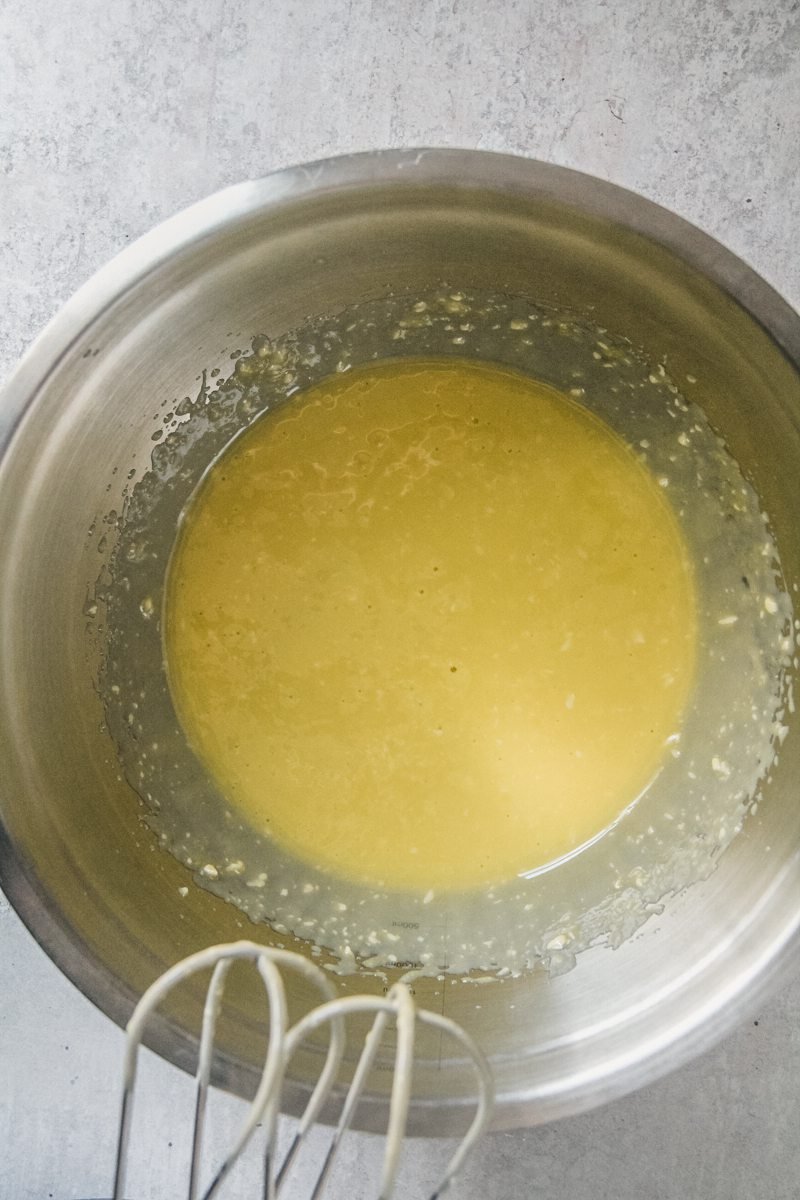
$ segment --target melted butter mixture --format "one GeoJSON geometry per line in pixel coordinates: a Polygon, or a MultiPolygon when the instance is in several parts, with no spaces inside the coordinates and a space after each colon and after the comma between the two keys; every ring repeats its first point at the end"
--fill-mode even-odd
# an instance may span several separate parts
{"type": "Polygon", "coordinates": [[[324,381],[258,420],[215,464],[192,502],[171,564],[164,645],[173,698],[187,736],[221,789],[252,827],[303,861],[351,881],[400,890],[463,889],[535,873],[573,853],[611,826],[653,780],[680,726],[693,681],[696,635],[694,581],[687,551],[661,487],[615,432],[569,397],[509,369],[466,360],[403,359],[360,368],[324,381]]]}

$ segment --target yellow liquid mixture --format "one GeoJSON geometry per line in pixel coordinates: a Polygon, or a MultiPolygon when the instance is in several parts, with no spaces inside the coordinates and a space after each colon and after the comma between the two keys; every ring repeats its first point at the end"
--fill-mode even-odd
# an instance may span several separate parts
{"type": "Polygon", "coordinates": [[[565,395],[504,368],[467,360],[389,361],[333,377],[258,420],[213,467],[189,510],[171,565],[164,641],[174,703],[189,740],[232,805],[255,827],[300,859],[351,880],[396,889],[459,889],[508,879],[562,859],[609,827],[653,779],[680,724],[693,676],[696,626],[692,571],[677,523],[658,484],[616,434],[565,395]]]}

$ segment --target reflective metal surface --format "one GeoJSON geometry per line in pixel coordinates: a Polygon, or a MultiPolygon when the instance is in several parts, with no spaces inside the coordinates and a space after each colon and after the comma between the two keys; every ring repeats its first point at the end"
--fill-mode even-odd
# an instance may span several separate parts
{"type": "MultiPolygon", "coordinates": [[[[170,963],[210,943],[240,938],[246,922],[236,910],[193,886],[185,868],[156,848],[132,791],[121,781],[94,686],[98,649],[83,610],[100,568],[90,524],[120,502],[128,467],[149,457],[153,413],[161,400],[196,391],[199,366],[231,366],[223,351],[257,333],[280,334],[307,317],[401,288],[426,289],[439,284],[517,292],[584,312],[668,363],[674,376],[691,370],[700,380],[693,391],[756,487],[770,513],[790,588],[800,579],[800,319],[740,261],[691,226],[639,197],[567,170],[514,158],[470,152],[426,150],[359,155],[289,170],[226,190],[172,219],[118,256],[69,302],[22,361],[0,401],[0,882],[32,932],[65,973],[117,1022],[125,1022],[138,996],[170,963]]],[[[709,879],[679,896],[619,950],[594,949],[581,956],[577,970],[550,981],[538,974],[489,988],[446,984],[446,1010],[486,1049],[497,1077],[497,1128],[548,1120],[604,1101],[656,1077],[720,1037],[776,981],[800,937],[800,732],[792,727],[764,802],[709,879]]],[[[411,1129],[425,1134],[456,1132],[468,1121],[469,1065],[444,1058],[433,1044],[418,1073],[411,1129]],[[454,1098],[445,1106],[436,1099],[444,1085],[454,1098]]],[[[217,1082],[246,1094],[253,1090],[263,1025],[260,994],[242,983],[218,1032],[217,1082]]],[[[181,1066],[193,1063],[203,992],[177,1000],[154,1028],[148,1044],[181,1066]]],[[[358,1114],[361,1127],[382,1127],[387,1102],[380,1094],[358,1114]]],[[[299,1068],[287,1105],[299,1108],[314,1072],[311,1060],[299,1068]]],[[[426,983],[416,999],[441,1006],[426,983]]]]}

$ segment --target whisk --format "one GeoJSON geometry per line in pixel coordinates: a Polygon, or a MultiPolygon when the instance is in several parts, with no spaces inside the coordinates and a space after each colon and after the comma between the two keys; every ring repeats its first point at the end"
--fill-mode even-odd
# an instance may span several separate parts
{"type": "Polygon", "coordinates": [[[476,1110],[468,1131],[450,1161],[431,1200],[441,1197],[486,1127],[492,1112],[494,1087],[487,1060],[472,1039],[454,1020],[417,1007],[409,988],[410,975],[395,983],[384,997],[363,995],[337,998],[330,980],[316,965],[299,954],[246,941],[214,946],[187,957],[166,972],[145,991],[128,1023],[113,1199],[123,1200],[133,1110],[138,1054],[148,1019],[172,989],[198,972],[212,969],[205,1000],[196,1073],[194,1119],[187,1200],[209,1200],[216,1195],[261,1122],[266,1132],[263,1178],[263,1200],[277,1200],[301,1145],[335,1086],[345,1049],[347,1020],[358,1014],[374,1014],[374,1020],[366,1036],[332,1139],[309,1200],[320,1200],[342,1140],[349,1127],[390,1020],[396,1025],[395,1062],[378,1200],[389,1200],[393,1192],[411,1097],[416,1022],[431,1026],[458,1042],[474,1067],[477,1086],[476,1110]],[[216,1026],[228,972],[237,959],[252,962],[261,978],[269,1005],[269,1029],[265,1059],[256,1093],[231,1147],[204,1190],[200,1190],[200,1168],[216,1026]],[[276,1152],[280,1098],[285,1075],[295,1052],[308,1036],[326,1025],[330,1035],[322,1068],[285,1157],[277,1167],[276,1152]],[[318,989],[322,1002],[290,1027],[281,971],[296,972],[318,989]]]}

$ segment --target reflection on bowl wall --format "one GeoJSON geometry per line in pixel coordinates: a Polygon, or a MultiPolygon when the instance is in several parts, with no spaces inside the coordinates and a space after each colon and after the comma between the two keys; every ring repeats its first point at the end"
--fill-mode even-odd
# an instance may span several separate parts
{"type": "MultiPolygon", "coordinates": [[[[617,188],[557,167],[491,154],[434,150],[364,154],[291,169],[226,190],[172,219],[119,256],[84,287],[47,328],[13,376],[0,403],[0,508],[3,653],[0,665],[0,881],[16,908],[50,956],[85,993],[119,1023],[151,980],[179,957],[210,943],[254,934],[241,912],[192,884],[188,870],[156,847],[135,794],[121,776],[95,686],[103,640],[84,610],[113,542],[113,521],[101,557],[92,524],[122,505],[127,472],[150,461],[153,414],[163,399],[196,392],[199,367],[230,369],[229,353],[258,332],[277,337],[309,318],[397,291],[426,292],[442,284],[517,295],[582,313],[698,383],[692,392],[756,489],[771,520],[791,594],[800,578],[800,320],[755,274],[705,235],[654,205],[617,188]]],[[[788,733],[763,801],[710,876],[676,897],[619,949],[593,948],[580,956],[578,969],[553,979],[539,971],[477,991],[472,983],[426,980],[418,985],[417,1001],[445,1009],[477,1038],[493,1062],[498,1087],[497,1128],[542,1121],[592,1106],[652,1079],[719,1038],[779,978],[800,926],[800,740],[787,713],[788,733]]],[[[443,1134],[461,1128],[472,1084],[468,1064],[440,1058],[434,1045],[423,1047],[411,1130],[443,1134]],[[444,1070],[450,1101],[438,1103],[444,1070]]],[[[219,1030],[217,1083],[248,1094],[256,1078],[263,1026],[262,997],[242,980],[219,1030]]],[[[202,992],[180,993],[152,1030],[152,1047],[181,1066],[192,1062],[202,992]]],[[[317,1063],[312,1051],[298,1061],[286,1107],[297,1110],[317,1063]]],[[[362,1126],[380,1128],[386,1116],[385,1093],[359,1111],[362,1126]]],[[[339,980],[342,991],[382,987],[379,979],[355,976],[339,980]]]]}

